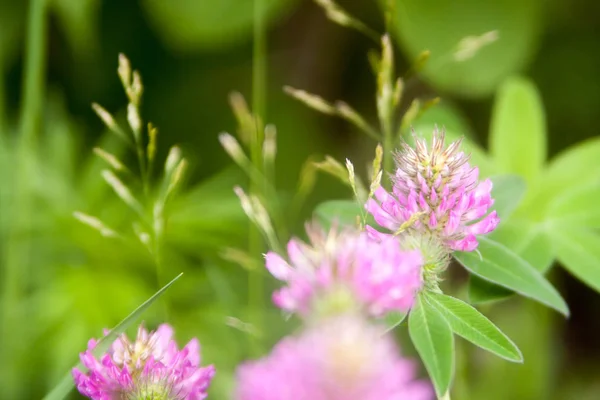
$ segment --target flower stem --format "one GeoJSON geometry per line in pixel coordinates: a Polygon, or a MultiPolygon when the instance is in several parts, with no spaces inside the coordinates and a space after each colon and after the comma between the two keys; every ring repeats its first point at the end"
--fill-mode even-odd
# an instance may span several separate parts
{"type": "MultiPolygon", "coordinates": [[[[251,145],[251,162],[258,171],[263,172],[263,157],[262,150],[264,138],[263,124],[265,120],[266,106],[266,29],[264,17],[264,0],[254,0],[254,26],[252,96],[252,106],[255,117],[255,127],[251,145]]],[[[260,271],[250,271],[248,285],[250,312],[250,319],[258,332],[262,332],[262,308],[264,304],[263,294],[264,290],[263,275],[260,271]]],[[[258,255],[262,250],[263,244],[259,231],[251,224],[249,234],[249,254],[258,255]]],[[[250,194],[259,196],[264,191],[262,185],[250,181],[250,194]]],[[[251,348],[253,353],[260,354],[259,344],[255,338],[251,336],[251,348]]]]}
{"type": "MultiPolygon", "coordinates": [[[[14,343],[12,335],[16,328],[23,325],[16,319],[24,314],[17,309],[22,308],[20,299],[25,289],[28,272],[28,256],[32,253],[26,232],[30,230],[32,205],[30,189],[32,177],[35,173],[34,168],[34,159],[41,118],[44,93],[45,58],[46,0],[31,0],[29,3],[23,88],[23,100],[19,124],[19,136],[12,202],[13,209],[7,241],[2,282],[2,302],[0,338],[2,344],[0,361],[4,365],[14,365],[14,343]]],[[[18,372],[14,368],[8,368],[7,373],[2,376],[3,395],[9,398],[18,398],[13,392],[18,389],[13,385],[18,381],[12,376],[18,372]]]]}

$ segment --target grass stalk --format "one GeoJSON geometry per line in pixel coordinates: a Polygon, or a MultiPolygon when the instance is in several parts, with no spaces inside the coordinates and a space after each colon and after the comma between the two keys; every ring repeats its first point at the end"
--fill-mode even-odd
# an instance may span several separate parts
{"type": "Polygon", "coordinates": [[[393,152],[395,149],[395,137],[392,127],[391,114],[388,121],[382,121],[383,139],[383,165],[384,175],[383,182],[389,182],[389,174],[393,173],[393,152]]]}
{"type": "Polygon", "coordinates": [[[16,363],[15,352],[16,338],[13,334],[19,335],[19,342],[28,342],[16,328],[24,325],[18,320],[27,315],[17,310],[23,304],[20,300],[27,287],[27,279],[30,274],[28,270],[28,261],[31,250],[28,236],[31,224],[32,202],[30,187],[34,173],[34,160],[41,122],[44,93],[45,63],[46,54],[45,43],[47,0],[31,0],[29,4],[22,93],[22,103],[19,124],[19,136],[17,154],[17,161],[12,200],[13,211],[6,243],[2,283],[0,343],[2,342],[0,362],[7,367],[0,383],[3,395],[9,398],[17,398],[15,384],[19,381],[11,376],[19,373],[13,367],[16,363]]]}
{"type": "MultiPolygon", "coordinates": [[[[251,161],[255,169],[262,172],[263,168],[263,157],[262,150],[264,138],[264,123],[266,115],[266,29],[264,17],[264,0],[254,0],[253,61],[252,86],[252,107],[256,120],[256,126],[251,144],[251,161]]],[[[262,333],[262,309],[264,305],[264,285],[262,271],[250,271],[248,286],[251,320],[258,331],[262,333]]],[[[258,255],[263,249],[262,237],[256,227],[251,226],[249,233],[249,254],[258,255]]],[[[250,182],[250,193],[262,198],[263,189],[260,184],[250,182]]],[[[260,346],[256,339],[252,339],[251,347],[253,352],[260,353],[260,346]]]]}

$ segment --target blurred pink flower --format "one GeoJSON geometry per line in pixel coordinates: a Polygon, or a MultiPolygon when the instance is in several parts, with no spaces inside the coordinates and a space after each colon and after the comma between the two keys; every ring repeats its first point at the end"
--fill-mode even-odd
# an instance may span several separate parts
{"type": "Polygon", "coordinates": [[[326,320],[317,326],[313,326],[298,336],[286,337],[276,345],[270,355],[260,360],[243,364],[238,368],[235,400],[429,400],[434,398],[431,386],[427,382],[415,380],[417,366],[412,361],[401,358],[391,336],[385,334],[379,326],[369,324],[365,321],[352,315],[346,315],[326,320]]]}
{"type": "Polygon", "coordinates": [[[214,366],[200,367],[199,342],[193,338],[182,350],[178,350],[176,342],[172,339],[173,330],[168,324],[163,324],[154,332],[148,332],[140,325],[136,341],[131,343],[125,334],[116,340],[108,351],[97,360],[91,353],[98,341],[91,339],[88,344],[88,349],[80,355],[81,361],[88,371],[84,373],[75,367],[72,371],[76,386],[81,394],[95,400],[135,400],[140,399],[173,400],[198,400],[206,398],[206,391],[215,372],[214,366]]]}
{"type": "Polygon", "coordinates": [[[310,241],[310,245],[293,238],[288,244],[287,248],[289,263],[276,253],[270,252],[266,255],[266,267],[273,276],[282,281],[287,282],[287,286],[274,293],[273,298],[275,304],[286,311],[295,312],[305,315],[317,308],[329,312],[343,311],[350,307],[363,309],[372,315],[379,316],[391,310],[406,311],[411,307],[416,293],[422,286],[421,272],[422,258],[419,250],[403,251],[395,240],[384,240],[380,242],[370,239],[367,233],[348,231],[338,232],[334,229],[327,233],[315,226],[308,226],[307,231],[310,241]]]}
{"type": "MultiPolygon", "coordinates": [[[[394,178],[393,193],[389,193],[381,187],[375,191],[376,200],[370,198],[365,207],[379,225],[393,232],[397,232],[403,224],[413,222],[411,229],[434,233],[450,250],[473,251],[479,246],[475,235],[490,233],[500,223],[496,211],[487,214],[494,201],[491,196],[492,183],[489,179],[479,182],[478,177],[479,171],[477,167],[471,167],[468,162],[469,157],[459,150],[460,140],[444,147],[444,131],[440,132],[436,129],[433,134],[432,146],[428,148],[426,139],[416,139],[416,149],[405,143],[402,150],[397,154],[396,164],[397,168],[394,178]]],[[[369,234],[380,238],[385,235],[368,226],[369,234]]]]}

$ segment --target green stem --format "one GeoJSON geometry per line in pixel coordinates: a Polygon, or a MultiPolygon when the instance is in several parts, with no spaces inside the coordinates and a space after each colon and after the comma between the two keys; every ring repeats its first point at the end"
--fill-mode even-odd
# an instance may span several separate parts
{"type": "MultiPolygon", "coordinates": [[[[163,254],[162,248],[163,244],[163,238],[164,226],[161,222],[161,226],[157,229],[155,228],[153,243],[153,256],[156,268],[156,273],[157,285],[159,289],[165,285],[168,280],[166,276],[166,271],[164,271],[163,254]]],[[[169,320],[169,301],[165,294],[160,301],[162,318],[169,320]]]]}
{"type": "MultiPolygon", "coordinates": [[[[266,54],[267,50],[266,35],[266,29],[264,17],[264,4],[265,0],[254,0],[254,32],[253,55],[253,90],[252,94],[253,98],[252,103],[254,114],[264,122],[266,111],[266,54]]],[[[255,160],[259,159],[262,152],[262,144],[264,137],[264,133],[261,128],[256,134],[255,148],[253,148],[253,155],[255,160]]]]}
{"type": "Polygon", "coordinates": [[[143,144],[136,141],[137,152],[137,156],[139,165],[141,182],[142,182],[143,192],[147,199],[149,193],[149,179],[146,168],[145,159],[146,156],[144,151],[143,144]]]}
{"type": "MultiPolygon", "coordinates": [[[[31,223],[32,202],[30,189],[31,179],[34,174],[34,159],[41,120],[44,91],[45,59],[46,0],[31,0],[29,5],[23,88],[23,100],[20,117],[16,172],[14,178],[14,192],[12,200],[13,210],[5,249],[4,274],[2,281],[2,319],[0,331],[1,355],[3,365],[14,365],[16,338],[11,335],[22,325],[17,319],[24,315],[17,310],[22,306],[20,301],[25,289],[29,274],[27,270],[29,256],[32,250],[26,237],[31,223]]],[[[0,383],[4,396],[8,398],[20,397],[11,392],[18,390],[15,386],[16,380],[11,376],[16,374],[15,368],[8,368],[9,373],[3,374],[2,378],[7,380],[0,383]]],[[[27,338],[20,337],[19,341],[27,341],[27,338]]]]}
{"type": "Polygon", "coordinates": [[[4,79],[4,70],[5,66],[3,61],[4,60],[0,59],[0,139],[5,139],[8,135],[7,130],[6,115],[6,111],[5,107],[6,103],[6,89],[4,79]]]}
{"type": "MultiPolygon", "coordinates": [[[[265,120],[266,106],[266,29],[264,17],[264,0],[254,0],[254,34],[253,53],[252,106],[255,117],[256,127],[251,145],[251,161],[254,167],[262,172],[263,166],[262,148],[264,139],[263,124],[265,120]]],[[[259,271],[249,271],[249,299],[251,320],[258,332],[262,332],[262,309],[264,305],[264,289],[263,274],[259,271]]],[[[258,255],[262,250],[263,245],[260,234],[255,226],[251,226],[249,234],[249,254],[258,255]]],[[[260,195],[264,190],[263,186],[250,182],[250,193],[264,199],[265,197],[260,195]]],[[[251,345],[253,353],[260,354],[260,346],[255,337],[251,337],[251,345]]]]}
{"type": "Polygon", "coordinates": [[[383,134],[383,141],[382,145],[383,149],[383,171],[384,173],[382,181],[384,186],[391,183],[389,177],[393,172],[394,165],[393,160],[393,152],[395,148],[395,141],[393,129],[392,127],[393,125],[392,121],[393,117],[391,113],[388,113],[382,118],[381,123],[383,134]]]}
{"type": "Polygon", "coordinates": [[[25,71],[22,90],[24,94],[20,120],[20,127],[21,139],[24,143],[24,147],[33,148],[38,135],[38,132],[41,119],[44,90],[44,85],[46,57],[45,41],[46,21],[45,17],[46,7],[46,0],[31,0],[30,4],[26,48],[25,71]]]}

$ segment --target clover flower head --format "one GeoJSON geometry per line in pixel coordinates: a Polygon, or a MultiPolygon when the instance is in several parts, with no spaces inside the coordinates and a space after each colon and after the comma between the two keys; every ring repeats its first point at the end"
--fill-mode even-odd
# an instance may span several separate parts
{"type": "Polygon", "coordinates": [[[306,315],[312,312],[329,314],[341,312],[350,308],[363,310],[374,316],[379,316],[391,310],[406,311],[411,307],[416,293],[421,287],[422,282],[421,275],[422,255],[418,250],[403,251],[397,241],[391,239],[378,241],[371,239],[367,233],[350,230],[339,230],[334,227],[327,233],[316,225],[308,225],[307,230],[310,243],[305,243],[297,239],[292,239],[287,245],[288,261],[281,256],[273,252],[266,253],[266,267],[273,276],[288,284],[273,295],[274,304],[287,311],[306,315]]]}
{"type": "MultiPolygon", "coordinates": [[[[424,138],[415,138],[415,148],[405,143],[396,155],[396,171],[393,177],[393,189],[391,194],[381,187],[375,191],[375,199],[369,199],[365,207],[373,216],[377,224],[395,233],[400,234],[400,230],[425,232],[438,238],[442,244],[450,250],[473,251],[479,246],[475,235],[486,234],[495,229],[499,222],[496,211],[488,212],[494,201],[491,196],[492,182],[488,179],[480,182],[478,178],[479,170],[469,164],[469,157],[460,150],[461,140],[455,141],[445,148],[444,139],[444,131],[434,130],[431,147],[424,138]]],[[[369,226],[369,233],[376,237],[385,236],[369,226]]]]}
{"type": "Polygon", "coordinates": [[[430,400],[434,397],[431,386],[426,382],[415,380],[417,366],[411,361],[400,357],[394,342],[379,326],[370,324],[359,316],[346,314],[338,317],[325,320],[315,326],[310,326],[299,335],[285,338],[276,345],[270,355],[260,360],[242,364],[237,370],[236,400],[344,400],[351,399],[374,400],[430,400]]]}
{"type": "Polygon", "coordinates": [[[94,400],[140,400],[144,399],[167,400],[200,400],[206,398],[206,391],[215,372],[214,366],[200,367],[199,344],[197,339],[193,339],[180,351],[172,338],[173,330],[169,325],[163,324],[154,332],[148,332],[143,326],[139,326],[137,338],[134,342],[130,342],[126,335],[122,335],[113,343],[108,351],[98,359],[92,353],[97,344],[97,340],[91,339],[88,344],[88,349],[79,356],[87,371],[82,371],[75,367],[72,372],[76,386],[81,394],[94,400]]]}

